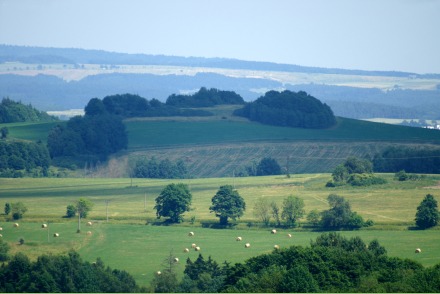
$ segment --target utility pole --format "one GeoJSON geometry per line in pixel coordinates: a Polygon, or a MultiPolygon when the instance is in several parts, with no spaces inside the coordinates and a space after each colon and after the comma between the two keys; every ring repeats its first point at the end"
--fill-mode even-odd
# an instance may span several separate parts
{"type": "Polygon", "coordinates": [[[148,211],[147,210],[146,206],[147,208],[147,194],[145,191],[144,198],[144,212],[148,211]]]}
{"type": "Polygon", "coordinates": [[[106,222],[108,222],[108,208],[110,200],[105,200],[106,206],[106,222]]]}

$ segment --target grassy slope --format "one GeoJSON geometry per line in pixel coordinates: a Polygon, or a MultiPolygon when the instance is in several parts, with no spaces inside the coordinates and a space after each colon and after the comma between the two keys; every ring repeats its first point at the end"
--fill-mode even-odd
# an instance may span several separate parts
{"type": "Polygon", "coordinates": [[[219,262],[240,262],[254,255],[270,252],[275,244],[282,246],[299,245],[305,246],[320,233],[297,230],[282,230],[276,235],[271,235],[268,229],[258,230],[245,226],[249,222],[256,222],[253,212],[254,201],[259,197],[266,197],[280,204],[285,197],[292,194],[304,199],[306,211],[327,209],[326,197],[331,193],[336,193],[345,197],[351,202],[352,208],[364,217],[373,219],[376,223],[372,229],[341,233],[347,236],[360,236],[367,242],[375,238],[388,249],[389,255],[414,259],[428,266],[440,263],[440,235],[438,230],[416,231],[406,229],[412,226],[416,208],[425,195],[430,193],[438,198],[438,184],[440,176],[430,176],[419,182],[397,182],[392,180],[392,175],[384,175],[390,180],[388,184],[373,187],[355,188],[342,187],[335,189],[324,188],[324,184],[330,178],[328,174],[307,174],[290,177],[219,178],[184,180],[190,187],[193,197],[192,210],[185,215],[188,220],[190,216],[196,216],[196,223],[171,226],[155,226],[154,200],[165,185],[174,181],[134,179],[132,185],[130,179],[31,179],[0,179],[1,203],[21,201],[29,208],[18,229],[13,227],[11,222],[1,222],[3,238],[12,245],[12,252],[24,252],[34,258],[44,253],[60,253],[75,248],[86,260],[93,261],[100,256],[110,267],[124,269],[134,275],[140,284],[147,285],[153,276],[153,272],[161,268],[161,263],[171,251],[182,260],[177,269],[183,270],[186,257],[197,258],[197,253],[193,251],[185,255],[182,250],[193,242],[201,246],[204,257],[211,256],[219,262]],[[220,185],[233,184],[246,201],[247,209],[239,224],[233,230],[220,230],[203,228],[219,221],[209,210],[211,199],[220,185]],[[80,197],[86,197],[94,202],[94,207],[87,220],[82,220],[82,234],[76,234],[77,219],[63,219],[67,204],[72,203],[80,197]],[[106,223],[106,209],[105,200],[109,200],[109,223],[106,223]],[[41,228],[42,222],[49,222],[49,233],[41,228]],[[413,250],[418,247],[422,248],[423,254],[415,255],[413,250]],[[244,243],[236,242],[235,236],[243,236],[244,243]],[[193,239],[187,236],[189,230],[197,233],[193,239]],[[95,224],[90,228],[84,224],[91,219],[95,224]],[[244,242],[250,242],[252,247],[245,250],[244,242]],[[25,239],[25,245],[17,245],[20,238],[25,239]],[[285,235],[293,231],[294,237],[290,239],[285,235]],[[51,235],[56,232],[61,235],[58,239],[51,235]],[[146,212],[144,206],[145,195],[147,200],[146,212]],[[90,229],[92,236],[85,234],[90,229]]]}

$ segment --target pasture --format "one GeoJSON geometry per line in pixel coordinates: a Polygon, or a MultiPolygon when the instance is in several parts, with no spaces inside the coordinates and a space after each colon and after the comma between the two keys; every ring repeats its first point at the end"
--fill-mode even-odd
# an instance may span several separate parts
{"type": "Polygon", "coordinates": [[[241,262],[255,255],[271,252],[275,244],[285,248],[292,245],[308,246],[320,233],[309,229],[305,219],[301,220],[302,226],[294,229],[278,229],[278,234],[270,235],[270,228],[262,228],[253,213],[253,207],[256,199],[263,196],[281,205],[284,198],[289,195],[299,196],[304,200],[306,213],[315,208],[321,211],[328,208],[326,197],[331,193],[336,193],[349,200],[353,209],[365,218],[374,220],[375,226],[362,230],[341,232],[345,237],[360,236],[366,243],[376,238],[387,248],[389,255],[417,260],[426,266],[431,266],[440,262],[440,235],[438,229],[423,231],[411,230],[417,206],[426,194],[431,193],[438,199],[440,175],[431,175],[420,181],[400,182],[394,181],[391,174],[381,175],[389,180],[387,184],[362,188],[342,187],[329,189],[324,187],[331,174],[303,174],[290,177],[278,176],[243,178],[220,178],[176,180],[79,178],[0,179],[1,208],[7,202],[22,202],[29,208],[17,229],[5,214],[1,223],[3,237],[12,247],[11,253],[23,252],[33,258],[45,253],[64,253],[71,249],[77,250],[86,261],[94,262],[99,256],[108,266],[126,270],[132,274],[140,285],[148,285],[156,271],[163,269],[162,261],[171,253],[179,258],[178,271],[182,275],[186,258],[196,259],[199,254],[190,247],[193,242],[200,246],[204,258],[210,256],[218,262],[241,262]],[[192,211],[185,213],[185,223],[169,226],[163,223],[164,219],[157,220],[154,209],[155,199],[166,185],[173,182],[182,182],[189,185],[193,197],[192,211]],[[243,217],[229,229],[214,229],[218,220],[209,210],[211,200],[219,186],[227,184],[234,185],[246,202],[246,211],[243,217]],[[81,234],[76,233],[77,219],[64,218],[67,205],[76,202],[81,196],[93,201],[94,206],[87,219],[82,220],[81,234]],[[423,253],[415,255],[414,250],[419,246],[423,253]],[[234,241],[237,236],[242,236],[243,242],[234,241]],[[189,231],[196,232],[194,237],[187,236],[189,231]],[[19,238],[25,239],[24,245],[19,245],[19,238]],[[196,219],[192,225],[189,221],[192,215],[196,219]],[[87,226],[86,221],[93,221],[93,226],[87,226]],[[47,223],[49,228],[42,228],[41,223],[47,223]],[[250,248],[243,247],[246,242],[251,244],[250,248]],[[187,253],[183,252],[184,248],[192,249],[187,253]],[[287,233],[292,233],[292,238],[287,238],[287,233]],[[92,231],[92,236],[87,235],[87,231],[92,231]],[[60,233],[56,239],[53,233],[60,233]]]}

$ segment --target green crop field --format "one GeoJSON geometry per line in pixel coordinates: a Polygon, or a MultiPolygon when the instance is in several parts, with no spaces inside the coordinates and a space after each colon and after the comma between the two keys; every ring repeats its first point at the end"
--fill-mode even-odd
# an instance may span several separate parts
{"type": "MultiPolygon", "coordinates": [[[[153,272],[162,268],[161,264],[170,252],[180,258],[179,270],[183,271],[186,257],[197,258],[197,252],[183,253],[193,242],[200,246],[205,257],[211,256],[219,262],[240,262],[254,255],[270,252],[275,244],[285,247],[292,245],[306,245],[320,233],[308,231],[307,226],[288,230],[283,228],[277,235],[271,235],[268,229],[258,227],[258,221],[253,214],[254,201],[261,196],[280,203],[287,195],[295,195],[304,199],[306,211],[327,209],[326,197],[331,193],[339,194],[349,200],[353,209],[365,218],[374,220],[375,225],[367,229],[340,233],[347,236],[360,236],[367,242],[376,238],[387,248],[389,255],[414,259],[429,267],[440,262],[440,235],[438,230],[417,231],[407,229],[414,225],[414,218],[417,206],[426,194],[431,193],[438,199],[440,175],[431,175],[420,181],[399,182],[393,180],[391,174],[380,175],[388,179],[388,184],[359,188],[348,187],[324,188],[325,182],[330,178],[330,174],[303,174],[290,177],[278,176],[239,178],[186,179],[181,181],[189,185],[193,198],[192,210],[185,214],[186,221],[180,225],[165,226],[155,217],[154,200],[166,185],[175,181],[169,180],[81,178],[47,179],[0,179],[0,203],[21,201],[29,208],[17,229],[4,215],[2,237],[12,245],[12,253],[24,252],[33,258],[44,253],[62,253],[72,249],[78,250],[85,260],[93,261],[100,256],[108,266],[128,270],[141,285],[147,285],[153,276],[153,272]],[[218,229],[210,228],[219,221],[209,210],[212,198],[220,185],[233,184],[246,201],[247,207],[245,214],[232,229],[218,229]],[[63,218],[67,205],[76,201],[80,197],[89,198],[95,205],[86,220],[82,220],[82,232],[77,234],[77,220],[63,218]],[[419,246],[424,252],[416,256],[413,250],[419,246]],[[49,229],[41,229],[41,223],[49,223],[49,229]],[[197,234],[192,239],[187,235],[190,230],[197,234]],[[244,248],[244,242],[251,242],[251,249],[244,248]],[[243,242],[234,241],[236,236],[243,236],[243,242]],[[20,237],[26,241],[22,246],[17,243],[20,237]],[[190,224],[189,218],[195,216],[195,224],[190,224]],[[93,226],[87,226],[86,221],[93,221],[93,226]],[[287,238],[287,233],[293,233],[293,238],[287,238]],[[59,233],[60,237],[54,238],[53,233],[59,233]],[[91,236],[87,236],[87,231],[93,232],[91,236]]],[[[303,225],[308,225],[303,219],[303,225]]]]}

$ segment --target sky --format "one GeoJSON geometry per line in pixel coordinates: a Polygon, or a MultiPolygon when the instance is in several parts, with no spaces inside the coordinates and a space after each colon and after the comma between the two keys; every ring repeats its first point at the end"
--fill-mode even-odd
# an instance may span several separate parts
{"type": "Polygon", "coordinates": [[[231,58],[254,61],[263,61],[320,67],[371,70],[389,70],[419,73],[440,73],[440,0],[211,0],[10,0],[0,0],[0,44],[52,47],[95,49],[126,53],[138,53],[183,56],[231,58]]]}

